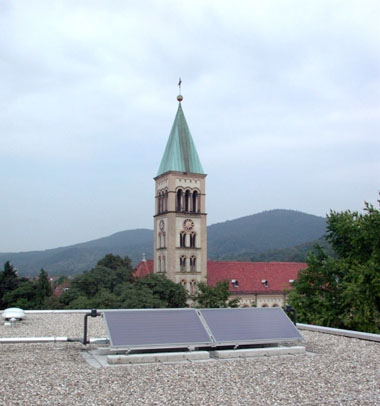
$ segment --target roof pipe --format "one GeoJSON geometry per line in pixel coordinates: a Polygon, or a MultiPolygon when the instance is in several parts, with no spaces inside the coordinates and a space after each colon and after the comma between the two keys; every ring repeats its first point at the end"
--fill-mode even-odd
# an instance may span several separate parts
{"type": "Polygon", "coordinates": [[[57,337],[53,336],[55,337],[12,337],[0,338],[0,343],[3,344],[24,343],[44,343],[55,342],[53,343],[62,342],[66,342],[70,341],[68,337],[57,337]]]}
{"type": "Polygon", "coordinates": [[[105,344],[109,343],[109,338],[91,338],[89,340],[87,336],[88,332],[88,317],[95,317],[102,316],[102,313],[99,313],[96,309],[92,309],[91,312],[85,314],[84,319],[84,324],[83,339],[78,338],[60,337],[52,336],[54,337],[16,337],[0,338],[0,344],[25,343],[46,343],[69,342],[79,342],[84,345],[91,344],[105,344]]]}
{"type": "Polygon", "coordinates": [[[88,317],[94,317],[102,316],[102,313],[99,313],[96,309],[92,309],[91,312],[85,314],[84,319],[84,328],[82,344],[86,345],[89,344],[90,344],[90,342],[87,338],[88,328],[88,317]]]}
{"type": "MultiPolygon", "coordinates": [[[[5,337],[0,338],[0,344],[15,344],[20,343],[18,344],[29,343],[47,343],[70,342],[78,342],[83,343],[83,340],[80,338],[58,337],[53,336],[51,337],[5,337]]],[[[109,339],[105,337],[103,338],[93,338],[87,339],[87,344],[109,344],[109,339]]]]}

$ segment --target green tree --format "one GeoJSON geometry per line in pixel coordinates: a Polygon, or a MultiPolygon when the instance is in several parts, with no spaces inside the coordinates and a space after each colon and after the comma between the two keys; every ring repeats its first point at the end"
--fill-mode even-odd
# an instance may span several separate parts
{"type": "MultiPolygon", "coordinates": [[[[133,270],[131,263],[128,257],[122,258],[118,256],[114,256],[109,254],[99,261],[95,268],[89,271],[86,271],[72,279],[70,297],[74,294],[91,298],[95,297],[101,290],[106,290],[112,293],[116,287],[125,282],[129,282],[132,278],[133,270]]],[[[69,294],[68,294],[62,299],[65,300],[69,294]]]]}
{"type": "Polygon", "coordinates": [[[229,291],[228,280],[217,282],[215,287],[210,286],[202,282],[198,284],[198,292],[194,298],[198,305],[202,308],[219,308],[234,307],[238,307],[239,303],[239,299],[237,298],[229,300],[230,293],[229,291]]]}
{"type": "Polygon", "coordinates": [[[4,295],[17,288],[19,282],[16,270],[10,263],[8,260],[4,265],[3,270],[0,274],[0,309],[5,309],[9,305],[8,299],[4,299],[4,295]]]}
{"type": "Polygon", "coordinates": [[[315,253],[310,253],[307,259],[308,268],[300,272],[298,278],[294,283],[294,289],[289,295],[289,302],[297,311],[299,321],[303,322],[376,333],[380,333],[380,211],[369,204],[365,202],[364,213],[347,211],[341,212],[331,211],[327,218],[327,239],[336,253],[336,257],[328,256],[321,248],[315,253]]]}
{"type": "Polygon", "coordinates": [[[97,266],[104,267],[110,269],[116,270],[122,268],[124,268],[130,270],[132,269],[131,265],[131,261],[129,257],[127,257],[127,256],[123,258],[118,255],[108,254],[105,257],[98,261],[97,266]]]}
{"type": "Polygon", "coordinates": [[[129,283],[125,283],[117,288],[115,293],[120,301],[120,308],[129,309],[152,308],[158,308],[167,307],[160,299],[158,296],[156,296],[148,286],[142,284],[137,288],[135,284],[129,283]]]}
{"type": "Polygon", "coordinates": [[[109,254],[102,258],[92,270],[86,271],[72,279],[70,288],[61,295],[60,302],[64,307],[71,308],[89,308],[93,307],[100,308],[161,308],[184,307],[186,306],[187,295],[185,289],[180,285],[175,283],[163,276],[155,274],[151,274],[141,278],[133,278],[133,271],[130,261],[128,257],[123,258],[109,254]]]}
{"type": "Polygon", "coordinates": [[[28,310],[35,308],[36,304],[36,288],[35,284],[31,281],[22,277],[18,282],[18,284],[16,288],[12,290],[8,290],[3,296],[4,307],[17,307],[28,310]]]}
{"type": "Polygon", "coordinates": [[[153,296],[160,300],[161,304],[160,308],[161,307],[175,308],[179,308],[186,307],[187,298],[187,294],[185,288],[181,285],[174,282],[162,275],[152,273],[145,276],[136,280],[135,285],[137,291],[144,288],[148,288],[152,292],[153,296]]]}
{"type": "Polygon", "coordinates": [[[66,309],[91,309],[92,307],[92,299],[82,295],[78,295],[65,306],[66,309]]]}
{"type": "Polygon", "coordinates": [[[51,285],[48,274],[44,269],[41,269],[40,272],[39,277],[35,284],[36,284],[36,305],[43,308],[43,305],[48,297],[52,296],[53,293],[51,285]]]}
{"type": "Polygon", "coordinates": [[[59,298],[53,295],[52,295],[48,297],[46,297],[44,302],[42,306],[43,309],[54,310],[63,309],[64,307],[60,301],[59,298]]]}
{"type": "Polygon", "coordinates": [[[86,297],[88,296],[84,295],[78,290],[71,287],[70,287],[63,292],[59,299],[59,300],[63,307],[68,307],[70,304],[72,302],[77,298],[81,296],[86,297]]]}
{"type": "Polygon", "coordinates": [[[90,304],[92,309],[93,308],[111,309],[120,308],[120,299],[113,293],[107,290],[103,289],[95,296],[95,297],[91,299],[90,304]]]}
{"type": "Polygon", "coordinates": [[[297,317],[299,321],[309,323],[340,328],[344,327],[341,315],[343,310],[342,293],[342,286],[341,282],[344,276],[345,271],[340,261],[327,256],[321,247],[316,247],[316,252],[310,252],[307,258],[308,268],[300,271],[297,279],[293,284],[294,290],[289,293],[289,301],[293,307],[297,310],[297,317]]]}

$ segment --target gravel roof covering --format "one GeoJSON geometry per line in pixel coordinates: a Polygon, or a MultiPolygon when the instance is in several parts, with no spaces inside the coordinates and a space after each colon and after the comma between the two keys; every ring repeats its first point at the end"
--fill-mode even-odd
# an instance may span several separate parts
{"type": "MultiPolygon", "coordinates": [[[[345,405],[380,405],[380,343],[318,333],[304,331],[306,350],[314,354],[242,360],[216,361],[191,363],[121,366],[95,369],[86,362],[80,352],[88,350],[79,343],[17,344],[0,344],[0,405],[198,405],[345,405]]],[[[55,336],[82,337],[83,332],[83,314],[72,313],[68,314],[28,314],[26,320],[13,328],[0,326],[0,337],[55,336]]],[[[89,337],[105,337],[107,332],[102,318],[89,318],[89,337]]]]}

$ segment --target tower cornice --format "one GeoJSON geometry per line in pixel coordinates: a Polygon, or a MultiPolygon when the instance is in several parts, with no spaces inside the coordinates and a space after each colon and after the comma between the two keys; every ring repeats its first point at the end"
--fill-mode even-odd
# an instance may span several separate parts
{"type": "Polygon", "coordinates": [[[155,181],[159,179],[169,175],[182,176],[197,178],[203,179],[208,176],[206,175],[208,174],[195,173],[183,172],[181,171],[169,170],[153,178],[155,181]]]}

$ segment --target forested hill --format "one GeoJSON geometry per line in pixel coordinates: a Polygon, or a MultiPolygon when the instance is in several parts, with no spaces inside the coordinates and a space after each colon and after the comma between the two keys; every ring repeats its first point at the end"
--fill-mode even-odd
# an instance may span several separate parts
{"type": "Polygon", "coordinates": [[[265,251],[287,248],[313,241],[318,239],[325,234],[326,226],[326,219],[321,217],[290,210],[272,210],[213,225],[208,227],[208,255],[210,259],[218,259],[222,257],[228,257],[247,252],[254,254],[261,253],[265,251]]]}
{"type": "Polygon", "coordinates": [[[0,265],[8,260],[17,268],[19,274],[28,276],[37,275],[42,267],[51,275],[74,275],[90,269],[95,266],[97,262],[107,254],[111,253],[122,256],[129,256],[136,265],[142,258],[142,254],[146,253],[148,258],[152,257],[153,234],[152,230],[146,229],[137,229],[119,232],[106,237],[79,244],[41,251],[35,251],[15,253],[0,253],[0,265]]]}
{"type": "MultiPolygon", "coordinates": [[[[320,238],[325,232],[325,218],[289,210],[273,210],[208,226],[208,259],[237,259],[256,258],[258,254],[262,256],[265,252],[275,250],[273,260],[276,260],[277,251],[312,242],[320,238]]],[[[129,256],[135,266],[141,260],[144,252],[147,258],[152,258],[153,244],[153,231],[146,229],[137,229],[119,232],[110,236],[75,245],[42,251],[36,251],[16,253],[0,253],[0,265],[9,260],[17,268],[20,275],[37,275],[42,267],[51,275],[73,275],[91,268],[108,253],[123,256],[129,256]]],[[[287,251],[281,251],[281,260],[286,260],[287,251]]],[[[272,260],[270,252],[269,257],[264,255],[267,261],[272,260]]]]}

